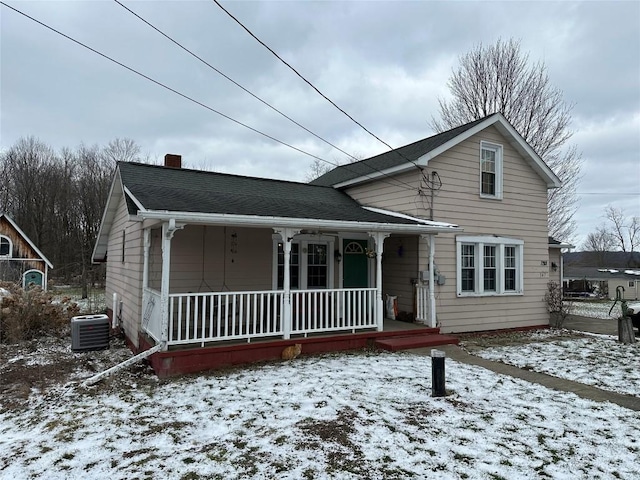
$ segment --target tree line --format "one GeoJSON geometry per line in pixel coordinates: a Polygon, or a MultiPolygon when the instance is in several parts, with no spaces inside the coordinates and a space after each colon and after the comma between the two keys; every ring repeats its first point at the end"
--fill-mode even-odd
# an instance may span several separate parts
{"type": "Polygon", "coordinates": [[[144,161],[140,155],[140,147],[131,139],[116,139],[103,146],[88,146],[82,144],[74,149],[64,147],[58,152],[45,143],[34,137],[26,137],[18,140],[14,145],[0,153],[0,212],[7,213],[55,266],[49,277],[60,282],[86,285],[104,278],[103,267],[91,265],[91,256],[117,161],[144,161]]]}

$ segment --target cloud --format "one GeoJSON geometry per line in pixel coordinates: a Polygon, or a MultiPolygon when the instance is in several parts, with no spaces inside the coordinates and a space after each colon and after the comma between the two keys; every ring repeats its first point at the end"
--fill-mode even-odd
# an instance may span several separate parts
{"type": "MultiPolygon", "coordinates": [[[[617,193],[638,190],[640,83],[640,3],[632,2],[425,2],[227,2],[224,6],[349,114],[392,146],[401,146],[432,134],[428,122],[438,111],[438,99],[448,96],[446,82],[459,57],[480,42],[491,44],[498,38],[519,38],[531,61],[544,60],[553,84],[562,89],[566,100],[574,104],[573,140],[584,159],[579,212],[580,236],[589,231],[603,206],[619,203],[630,211],[638,207],[636,197],[617,193]]],[[[104,144],[116,137],[131,137],[154,159],[169,152],[182,154],[186,165],[233,173],[303,181],[312,158],[278,144],[154,84],[78,46],[1,6],[0,147],[5,149],[22,136],[33,135],[57,149],[81,144],[104,144]]],[[[16,7],[155,79],[239,121],[329,161],[344,161],[346,156],[287,121],[158,34],[114,2],[16,2],[16,7]]],[[[125,4],[211,64],[314,132],[359,158],[388,150],[315,93],[314,91],[211,2],[147,2],[129,2],[125,4]]]]}

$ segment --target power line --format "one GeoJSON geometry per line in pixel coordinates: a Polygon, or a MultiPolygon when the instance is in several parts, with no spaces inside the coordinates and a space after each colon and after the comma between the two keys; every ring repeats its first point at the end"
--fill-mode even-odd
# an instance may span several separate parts
{"type": "Polygon", "coordinates": [[[335,165],[335,164],[280,140],[270,135],[260,131],[229,116],[189,96],[178,91],[171,87],[144,74],[81,42],[38,20],[31,16],[0,0],[1,4],[35,22],[61,36],[85,48],[100,56],[161,87],[225,118],[233,122],[265,137],[299,152],[321,161],[335,165]]]}
{"type": "MultiPolygon", "coordinates": [[[[140,15],[125,5],[119,0],[113,0],[119,5],[133,15],[177,46],[189,54],[233,84],[259,101],[291,122],[335,149],[346,155],[353,160],[358,161],[358,159],[312,131],[258,96],[211,64],[164,32],[148,21],[140,15]]],[[[416,188],[403,181],[392,177],[371,165],[364,164],[373,171],[380,173],[398,183],[396,186],[406,186],[412,189],[416,188]]],[[[339,166],[338,164],[330,163],[334,166],[339,166]]]]}
{"type": "MultiPolygon", "coordinates": [[[[225,118],[262,136],[305,155],[336,167],[341,166],[289,144],[233,118],[169,86],[142,73],[135,69],[124,64],[105,54],[58,30],[4,2],[0,0],[0,4],[31,20],[36,23],[57,34],[73,42],[143,78],[183,98],[225,118]]],[[[389,183],[393,186],[399,186],[393,184],[389,183]]],[[[359,173],[352,170],[355,173],[359,173]]]]}
{"type": "Polygon", "coordinates": [[[263,46],[284,64],[321,96],[342,113],[371,136],[373,137],[393,151],[394,151],[402,158],[408,161],[420,169],[420,167],[416,163],[399,152],[386,142],[373,133],[356,120],[327,96],[323,93],[312,83],[308,80],[291,65],[281,57],[270,47],[260,39],[247,27],[216,0],[211,0],[221,9],[241,27],[252,37],[263,46]]]}

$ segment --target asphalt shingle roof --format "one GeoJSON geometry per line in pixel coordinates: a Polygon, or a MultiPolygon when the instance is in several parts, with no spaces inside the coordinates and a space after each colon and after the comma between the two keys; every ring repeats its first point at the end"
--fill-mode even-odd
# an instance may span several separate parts
{"type": "Polygon", "coordinates": [[[313,180],[310,184],[317,185],[331,186],[360,177],[373,174],[378,174],[382,171],[413,161],[417,161],[419,158],[449,141],[490,117],[490,115],[480,119],[393,150],[361,161],[340,166],[313,180]]]}
{"type": "MultiPolygon", "coordinates": [[[[348,195],[331,187],[319,186],[293,182],[166,167],[121,161],[118,165],[123,184],[146,210],[185,212],[265,216],[345,221],[402,224],[418,224],[418,222],[366,210],[348,195]]],[[[137,213],[131,208],[136,208],[132,202],[128,202],[130,213],[137,213]]]]}

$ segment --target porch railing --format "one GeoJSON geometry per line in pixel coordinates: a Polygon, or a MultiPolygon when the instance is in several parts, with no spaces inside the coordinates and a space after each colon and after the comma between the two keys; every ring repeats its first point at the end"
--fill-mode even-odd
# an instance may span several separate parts
{"type": "MultiPolygon", "coordinates": [[[[248,340],[266,337],[283,337],[285,332],[283,321],[284,291],[254,291],[244,292],[179,293],[169,295],[168,314],[168,345],[199,344],[229,340],[248,340]]],[[[376,289],[372,288],[301,290],[291,292],[291,320],[290,333],[295,336],[316,333],[342,331],[376,328],[376,289]]],[[[143,329],[159,342],[161,337],[161,298],[159,292],[149,289],[143,289],[143,329]]]]}
{"type": "Polygon", "coordinates": [[[161,296],[159,292],[149,288],[143,288],[143,301],[142,324],[143,329],[158,342],[161,342],[162,332],[162,319],[161,296]]]}
{"type": "Polygon", "coordinates": [[[416,305],[417,309],[416,316],[416,320],[424,323],[428,323],[429,319],[429,290],[428,285],[416,285],[416,305]]]}
{"type": "Polygon", "coordinates": [[[349,330],[367,329],[376,327],[375,308],[376,288],[360,288],[356,289],[337,289],[299,290],[291,292],[292,314],[291,334],[302,334],[349,330]]]}
{"type": "Polygon", "coordinates": [[[169,321],[168,344],[181,344],[205,343],[225,340],[244,339],[282,335],[283,331],[281,319],[283,291],[257,291],[253,292],[228,292],[176,294],[169,294],[169,321]]]}

